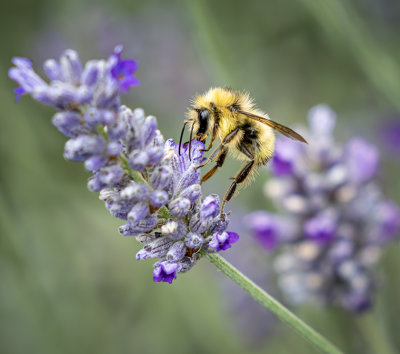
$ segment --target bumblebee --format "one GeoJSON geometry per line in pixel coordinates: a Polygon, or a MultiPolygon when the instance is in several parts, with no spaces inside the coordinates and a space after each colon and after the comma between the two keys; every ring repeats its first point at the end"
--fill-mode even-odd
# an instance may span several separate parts
{"type": "Polygon", "coordinates": [[[219,143],[208,158],[198,169],[205,166],[212,162],[216,164],[201,178],[201,182],[208,180],[223,164],[228,153],[237,159],[245,161],[244,165],[236,175],[225,194],[221,206],[221,217],[223,213],[224,205],[235,195],[238,185],[248,183],[252,180],[257,169],[266,164],[273,155],[275,143],[274,129],[275,130],[292,139],[307,143],[303,137],[291,129],[269,119],[268,115],[256,108],[254,102],[247,93],[225,88],[211,88],[206,93],[195,98],[188,112],[188,117],[184,123],[180,138],[180,145],[186,125],[190,125],[189,152],[189,159],[191,151],[191,142],[193,138],[204,142],[210,137],[209,146],[203,150],[210,151],[218,137],[219,143]]]}

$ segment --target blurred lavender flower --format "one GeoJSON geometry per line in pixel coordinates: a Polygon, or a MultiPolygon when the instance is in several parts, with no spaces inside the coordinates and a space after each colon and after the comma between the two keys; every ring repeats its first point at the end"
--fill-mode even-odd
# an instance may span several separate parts
{"type": "Polygon", "coordinates": [[[120,106],[120,94],[139,84],[133,75],[138,64],[132,59],[121,60],[122,47],[118,46],[108,60],[91,60],[83,68],[75,50],[66,50],[59,61],[52,59],[45,61],[44,69],[51,83],[48,83],[35,73],[29,60],[25,58],[13,58],[14,67],[9,70],[9,77],[20,85],[15,91],[18,100],[23,94],[29,94],[37,101],[54,107],[60,111],[51,120],[58,130],[69,138],[65,145],[64,156],[67,160],[84,162],[85,169],[94,173],[87,184],[91,191],[100,192],[100,197],[112,215],[127,222],[118,229],[122,235],[135,236],[144,246],[136,255],[136,259],[160,258],[154,265],[153,280],[171,283],[178,273],[188,271],[200,257],[199,251],[215,252],[227,249],[239,239],[237,234],[225,231],[229,221],[225,213],[221,219],[219,196],[211,195],[201,200],[200,171],[195,169],[202,163],[203,142],[193,141],[190,161],[187,146],[181,148],[182,154],[178,153],[179,147],[171,140],[165,141],[157,126],[156,117],[145,115],[142,109],[130,110],[127,106],[120,106]]]}
{"type": "Polygon", "coordinates": [[[400,151],[400,118],[397,114],[397,116],[393,116],[388,118],[382,118],[385,120],[381,128],[379,136],[381,144],[385,149],[388,155],[394,158],[398,159],[400,151]]]}
{"type": "Polygon", "coordinates": [[[294,303],[315,300],[323,304],[338,305],[353,311],[367,310],[372,304],[372,298],[377,285],[373,269],[384,247],[398,236],[400,228],[400,210],[397,204],[383,197],[377,183],[377,175],[379,171],[379,154],[376,147],[359,137],[354,137],[343,146],[334,143],[333,133],[336,117],[334,112],[326,105],[318,105],[309,111],[309,145],[297,144],[283,137],[278,138],[276,152],[272,162],[271,171],[276,177],[266,182],[265,191],[280,211],[279,215],[258,211],[247,216],[247,225],[252,231],[256,240],[268,250],[275,249],[277,254],[275,268],[279,275],[279,284],[284,294],[294,303]]]}

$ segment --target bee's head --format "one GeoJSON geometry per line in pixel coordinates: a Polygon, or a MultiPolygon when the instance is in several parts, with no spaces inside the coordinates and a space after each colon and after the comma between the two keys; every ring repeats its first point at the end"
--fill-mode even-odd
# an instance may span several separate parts
{"type": "Polygon", "coordinates": [[[206,108],[196,108],[192,110],[190,115],[192,119],[193,124],[193,128],[194,138],[197,140],[204,141],[207,135],[209,129],[211,116],[210,110],[206,108]]]}

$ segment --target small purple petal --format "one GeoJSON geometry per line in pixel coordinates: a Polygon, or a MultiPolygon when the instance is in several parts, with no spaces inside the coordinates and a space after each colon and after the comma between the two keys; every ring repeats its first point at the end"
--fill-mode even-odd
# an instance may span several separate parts
{"type": "Polygon", "coordinates": [[[141,83],[133,76],[135,71],[136,71],[138,66],[137,62],[131,59],[123,60],[120,59],[121,51],[122,51],[121,47],[117,47],[114,52],[111,59],[112,59],[114,63],[111,69],[111,75],[118,83],[122,92],[127,93],[131,86],[137,86],[141,83]]]}
{"type": "Polygon", "coordinates": [[[175,278],[176,280],[176,272],[180,266],[176,263],[171,263],[167,262],[163,261],[165,262],[160,262],[156,264],[154,269],[153,272],[153,281],[156,282],[168,282],[170,285],[175,278]]]}
{"type": "Polygon", "coordinates": [[[231,248],[232,244],[238,241],[239,237],[239,235],[233,232],[227,232],[225,231],[221,233],[215,233],[209,243],[210,248],[215,250],[216,251],[220,251],[225,250],[231,248]]]}

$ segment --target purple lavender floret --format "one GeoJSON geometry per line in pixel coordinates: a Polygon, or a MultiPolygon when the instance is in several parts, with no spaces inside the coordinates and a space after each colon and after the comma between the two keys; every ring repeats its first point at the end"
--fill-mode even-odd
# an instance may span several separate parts
{"type": "Polygon", "coordinates": [[[237,242],[239,238],[238,234],[237,234],[233,232],[229,232],[223,231],[225,232],[216,232],[212,237],[209,243],[208,247],[217,251],[225,250],[232,247],[231,246],[232,244],[237,242]]]}
{"type": "Polygon", "coordinates": [[[153,281],[156,282],[168,282],[170,285],[174,279],[176,279],[179,266],[177,263],[172,263],[164,261],[160,262],[157,262],[154,268],[153,273],[153,281]]]}
{"type": "Polygon", "coordinates": [[[255,212],[246,217],[247,224],[257,241],[268,251],[275,250],[275,268],[278,273],[278,282],[283,293],[294,303],[314,301],[327,305],[336,305],[355,312],[365,311],[371,307],[378,283],[373,269],[386,245],[398,239],[400,228],[400,208],[396,203],[383,197],[377,179],[379,171],[379,153],[377,148],[372,144],[359,137],[351,138],[344,146],[334,142],[333,132],[336,116],[332,109],[325,105],[318,105],[311,109],[308,116],[309,122],[308,144],[296,147],[294,143],[283,137],[278,137],[275,155],[271,165],[272,177],[266,184],[265,189],[267,196],[271,198],[280,213],[274,214],[264,211],[255,212]]]}
{"type": "Polygon", "coordinates": [[[166,141],[158,128],[155,116],[146,116],[142,108],[133,110],[120,105],[120,94],[128,91],[131,86],[137,86],[140,82],[133,76],[138,64],[132,59],[121,59],[122,46],[118,46],[107,60],[92,60],[82,65],[76,51],[66,50],[59,60],[49,59],[44,63],[44,70],[50,81],[45,81],[35,73],[29,60],[24,58],[13,58],[14,67],[9,70],[9,77],[20,85],[15,91],[19,100],[22,95],[29,94],[38,102],[50,105],[59,111],[53,116],[52,123],[63,134],[69,138],[65,145],[64,156],[67,160],[83,162],[86,169],[93,174],[88,183],[88,189],[98,193],[112,215],[126,222],[118,228],[121,235],[136,237],[144,246],[136,255],[137,260],[158,259],[154,266],[153,281],[172,283],[179,273],[184,273],[191,269],[204,252],[214,252],[228,249],[238,238],[237,234],[226,231],[229,221],[228,215],[220,216],[220,199],[215,195],[202,198],[199,166],[204,160],[203,155],[204,143],[192,140],[190,160],[188,145],[181,146],[181,153],[172,139],[166,141]]]}

